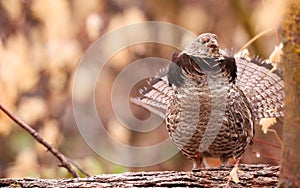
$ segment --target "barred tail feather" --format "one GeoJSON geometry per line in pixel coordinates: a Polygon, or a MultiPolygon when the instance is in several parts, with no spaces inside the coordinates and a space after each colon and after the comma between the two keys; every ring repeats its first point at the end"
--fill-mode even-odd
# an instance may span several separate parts
{"type": "Polygon", "coordinates": [[[169,103],[170,98],[173,94],[174,93],[173,89],[169,86],[165,78],[153,78],[155,79],[149,81],[148,83],[148,87],[145,88],[140,91],[142,97],[138,98],[134,98],[130,101],[137,105],[143,107],[153,113],[159,116],[164,119],[165,117],[165,112],[167,108],[167,104],[169,103]]]}
{"type": "Polygon", "coordinates": [[[162,111],[160,107],[161,107],[161,105],[156,103],[157,102],[146,98],[131,98],[130,101],[135,104],[144,108],[148,110],[154,114],[162,118],[163,119],[165,119],[165,115],[164,111],[162,111]]]}
{"type": "Polygon", "coordinates": [[[273,67],[271,64],[264,63],[253,59],[249,61],[242,58],[236,58],[237,72],[237,78],[236,83],[238,87],[242,90],[252,105],[253,109],[256,119],[272,117],[283,117],[284,99],[283,81],[279,71],[271,71],[273,67]]]}

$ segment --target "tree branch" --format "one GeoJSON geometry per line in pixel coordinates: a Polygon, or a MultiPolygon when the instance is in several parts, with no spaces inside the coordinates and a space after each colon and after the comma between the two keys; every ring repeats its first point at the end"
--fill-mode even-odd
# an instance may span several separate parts
{"type": "MultiPolygon", "coordinates": [[[[45,147],[59,160],[61,164],[59,165],[65,168],[71,173],[73,177],[79,177],[78,173],[72,167],[69,161],[71,161],[70,160],[44,140],[41,136],[41,135],[28,125],[24,122],[18,118],[11,112],[5,108],[1,103],[0,106],[0,110],[2,111],[9,117],[18,125],[32,135],[32,137],[45,147]]],[[[83,169],[77,168],[80,170],[86,175],[89,176],[87,173],[82,170],[83,169]]],[[[74,164],[74,162],[70,162],[73,164],[74,164]]],[[[76,167],[78,166],[76,165],[75,165],[76,167]]]]}
{"type": "Polygon", "coordinates": [[[300,141],[299,137],[300,133],[300,113],[299,109],[300,103],[300,29],[300,4],[299,0],[288,0],[288,7],[282,20],[282,30],[283,52],[282,60],[281,65],[283,72],[284,78],[285,100],[285,113],[283,131],[283,139],[284,145],[281,157],[281,171],[279,187],[300,187],[300,160],[299,162],[300,155],[299,151],[300,147],[300,141]]]}

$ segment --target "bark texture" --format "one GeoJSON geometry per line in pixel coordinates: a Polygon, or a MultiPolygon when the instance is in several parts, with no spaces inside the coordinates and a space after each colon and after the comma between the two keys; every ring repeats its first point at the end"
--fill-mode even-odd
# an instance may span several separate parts
{"type": "Polygon", "coordinates": [[[285,104],[286,104],[284,125],[283,132],[283,139],[284,145],[281,158],[281,164],[280,187],[300,187],[300,138],[299,140],[300,132],[300,0],[290,0],[287,11],[284,18],[283,17],[282,26],[283,30],[282,39],[284,46],[283,50],[284,54],[283,56],[282,67],[284,75],[285,89],[285,104]]]}
{"type": "MultiPolygon", "coordinates": [[[[0,179],[0,187],[147,187],[194,187],[198,186],[203,187],[226,187],[227,182],[229,177],[229,173],[232,168],[211,168],[209,169],[204,169],[199,172],[183,172],[167,171],[145,172],[129,172],[121,174],[107,174],[99,175],[87,178],[59,179],[43,179],[23,178],[13,179],[15,178],[0,179]]],[[[240,165],[239,169],[243,171],[239,176],[240,183],[236,184],[230,180],[229,187],[276,187],[278,182],[279,170],[279,166],[259,165],[240,165]]]]}

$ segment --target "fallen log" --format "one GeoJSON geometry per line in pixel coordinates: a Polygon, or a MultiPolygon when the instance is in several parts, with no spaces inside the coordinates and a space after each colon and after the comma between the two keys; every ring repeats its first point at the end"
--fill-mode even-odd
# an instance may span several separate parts
{"type": "MultiPolygon", "coordinates": [[[[197,186],[204,187],[226,187],[229,177],[230,172],[233,167],[226,167],[222,168],[209,168],[196,172],[161,171],[141,172],[128,172],[120,174],[105,174],[84,178],[56,179],[21,178],[6,178],[0,179],[0,187],[193,187],[197,186]]],[[[276,187],[279,175],[279,166],[273,166],[261,164],[255,165],[241,164],[238,168],[242,171],[238,174],[239,178],[239,184],[232,181],[228,182],[230,187],[276,187]]]]}

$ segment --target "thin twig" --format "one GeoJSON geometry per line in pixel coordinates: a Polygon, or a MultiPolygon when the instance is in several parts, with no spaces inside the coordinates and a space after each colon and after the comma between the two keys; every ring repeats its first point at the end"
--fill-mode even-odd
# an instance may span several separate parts
{"type": "Polygon", "coordinates": [[[282,149],[282,147],[278,145],[263,141],[263,140],[256,138],[254,138],[254,141],[257,142],[270,146],[278,149],[282,149]]]}
{"type": "Polygon", "coordinates": [[[62,167],[66,168],[72,175],[75,178],[79,177],[78,173],[73,169],[71,165],[68,161],[68,158],[66,157],[61,153],[44,140],[41,136],[41,135],[28,125],[24,122],[18,118],[12,113],[5,108],[1,103],[0,105],[0,109],[8,116],[18,125],[24,129],[33,136],[36,140],[50,151],[60,162],[62,167]]]}
{"type": "MultiPolygon", "coordinates": [[[[250,1],[230,0],[228,1],[232,9],[231,8],[232,11],[235,15],[237,19],[237,20],[246,32],[247,33],[249,38],[251,38],[255,37],[256,33],[255,27],[256,27],[255,23],[256,22],[252,21],[251,16],[252,14],[250,6],[250,1]]],[[[254,41],[252,45],[254,47],[255,53],[256,54],[260,57],[264,57],[265,55],[262,49],[263,49],[263,44],[259,41],[254,41]]]]}
{"type": "Polygon", "coordinates": [[[240,52],[246,48],[252,43],[260,37],[273,30],[273,28],[270,28],[261,32],[256,35],[250,40],[241,48],[239,49],[237,53],[240,52]]]}
{"type": "MultiPolygon", "coordinates": [[[[228,188],[230,188],[230,181],[232,180],[231,171],[230,174],[229,174],[227,182],[225,187],[228,188]]],[[[238,169],[238,166],[240,162],[241,158],[240,156],[236,161],[234,165],[235,166],[233,167],[238,169]]]]}
{"type": "Polygon", "coordinates": [[[86,172],[78,165],[69,158],[65,156],[69,162],[73,165],[82,173],[87,177],[90,177],[90,175],[86,172]]]}
{"type": "Polygon", "coordinates": [[[282,148],[283,148],[284,144],[282,140],[278,134],[276,130],[272,129],[268,129],[268,132],[273,132],[277,139],[280,143],[282,148]]]}

